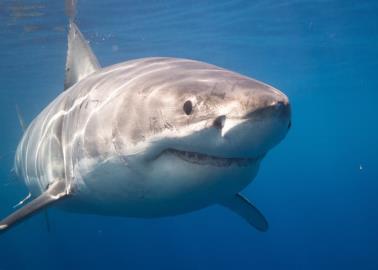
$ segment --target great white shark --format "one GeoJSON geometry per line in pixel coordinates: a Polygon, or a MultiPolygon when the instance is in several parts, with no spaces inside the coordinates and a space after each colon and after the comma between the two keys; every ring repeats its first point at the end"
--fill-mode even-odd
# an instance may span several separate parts
{"type": "Polygon", "coordinates": [[[17,175],[24,180],[30,192],[30,201],[0,222],[0,232],[5,230],[51,204],[75,212],[117,216],[151,218],[183,214],[215,204],[219,204],[233,211],[259,230],[264,231],[269,227],[266,219],[240,192],[255,178],[261,161],[270,149],[276,145],[285,137],[291,124],[291,111],[288,97],[272,86],[245,76],[207,63],[186,59],[159,57],[137,59],[102,68],[77,26],[72,21],[69,26],[68,45],[64,91],[43,110],[26,129],[16,151],[15,168],[17,175]]]}

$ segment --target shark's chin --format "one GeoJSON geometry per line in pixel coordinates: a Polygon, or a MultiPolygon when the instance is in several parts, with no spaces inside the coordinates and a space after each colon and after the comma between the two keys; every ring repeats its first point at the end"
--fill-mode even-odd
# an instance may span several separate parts
{"type": "Polygon", "coordinates": [[[229,158],[231,157],[220,157],[202,153],[196,152],[186,151],[170,148],[161,152],[158,158],[163,155],[172,155],[186,162],[202,166],[226,167],[236,166],[239,167],[247,167],[252,166],[262,159],[264,157],[262,156],[246,158],[236,157],[229,158]]]}

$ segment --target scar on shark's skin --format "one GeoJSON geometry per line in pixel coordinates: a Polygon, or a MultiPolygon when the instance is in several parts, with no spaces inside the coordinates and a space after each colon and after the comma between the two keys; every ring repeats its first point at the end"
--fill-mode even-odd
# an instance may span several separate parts
{"type": "Polygon", "coordinates": [[[217,87],[217,83],[215,83],[212,90],[211,94],[223,100],[225,99],[226,93],[224,90],[222,93],[222,91],[218,93],[218,91],[216,91],[217,87]]]}
{"type": "MultiPolygon", "coordinates": [[[[76,212],[109,216],[153,218],[183,214],[217,204],[229,209],[261,232],[269,229],[266,219],[256,207],[240,193],[256,176],[260,164],[266,153],[283,139],[291,125],[291,112],[288,98],[280,91],[266,84],[228,70],[199,61],[185,59],[161,57],[137,59],[102,68],[91,49],[71,17],[69,28],[64,91],[48,107],[39,114],[25,131],[16,152],[15,172],[23,179],[32,196],[28,196],[17,205],[22,206],[0,222],[0,231],[5,231],[41,210],[53,206],[76,212]]],[[[71,4],[70,15],[74,11],[71,4]]]]}

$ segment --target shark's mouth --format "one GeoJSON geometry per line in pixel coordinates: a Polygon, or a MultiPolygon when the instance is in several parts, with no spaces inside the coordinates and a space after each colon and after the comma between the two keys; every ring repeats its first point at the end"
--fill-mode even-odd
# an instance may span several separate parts
{"type": "Polygon", "coordinates": [[[246,167],[250,166],[254,164],[261,159],[261,157],[253,158],[230,158],[218,157],[201,153],[187,151],[183,151],[174,149],[166,149],[163,153],[171,154],[187,162],[200,165],[204,165],[220,167],[229,167],[233,165],[241,167],[246,167]]]}

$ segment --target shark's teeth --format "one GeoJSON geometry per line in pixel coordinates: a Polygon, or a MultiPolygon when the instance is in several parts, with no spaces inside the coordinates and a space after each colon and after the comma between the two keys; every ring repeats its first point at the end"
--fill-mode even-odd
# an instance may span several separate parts
{"type": "Polygon", "coordinates": [[[169,149],[164,151],[173,154],[181,159],[191,163],[202,165],[207,165],[219,167],[229,167],[233,165],[241,167],[246,167],[251,165],[256,162],[259,158],[226,158],[213,156],[195,152],[177,150],[175,149],[169,149]]]}

